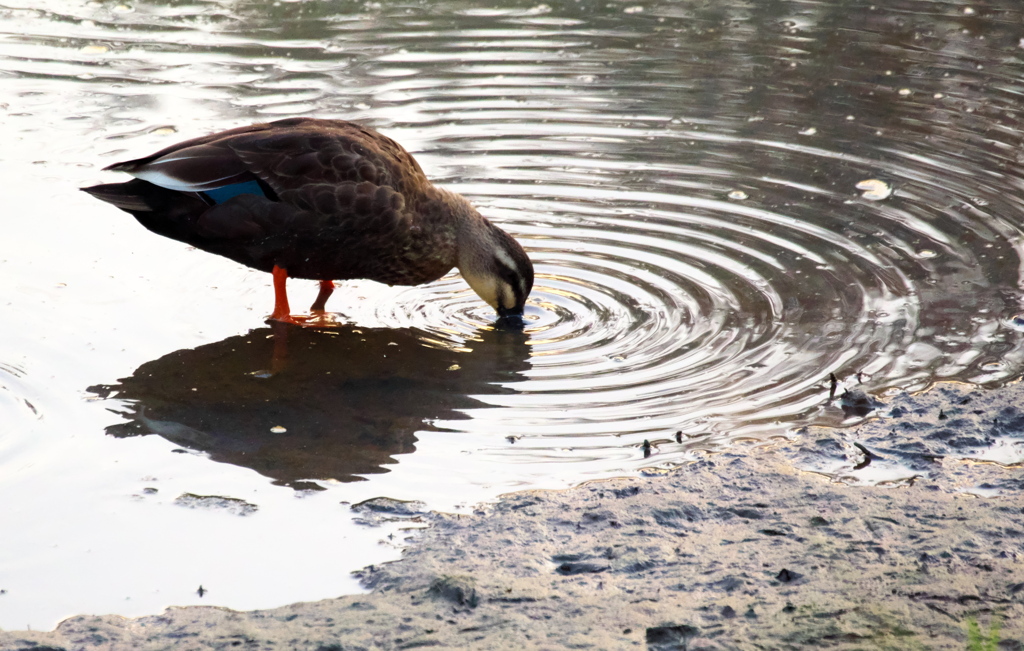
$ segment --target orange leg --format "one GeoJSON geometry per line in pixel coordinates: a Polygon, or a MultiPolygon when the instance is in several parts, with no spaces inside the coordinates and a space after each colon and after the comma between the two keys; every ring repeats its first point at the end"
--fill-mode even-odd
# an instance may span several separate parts
{"type": "Polygon", "coordinates": [[[326,302],[333,292],[335,288],[334,282],[330,280],[321,280],[319,292],[317,297],[310,309],[313,313],[326,311],[326,302]]]}
{"type": "Polygon", "coordinates": [[[273,339],[274,347],[271,362],[271,373],[276,374],[284,370],[287,361],[288,353],[288,334],[289,326],[282,321],[274,321],[270,323],[273,334],[273,339]]]}
{"type": "Polygon", "coordinates": [[[272,272],[275,294],[275,305],[274,310],[270,318],[273,320],[290,321],[290,311],[286,289],[286,282],[288,277],[286,269],[280,267],[275,265],[272,272]]]}

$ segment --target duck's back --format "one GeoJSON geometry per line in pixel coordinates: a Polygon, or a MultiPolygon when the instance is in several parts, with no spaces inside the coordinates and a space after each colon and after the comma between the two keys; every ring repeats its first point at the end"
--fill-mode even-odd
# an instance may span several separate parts
{"type": "Polygon", "coordinates": [[[394,141],[370,129],[349,122],[300,118],[248,126],[182,142],[143,158],[112,165],[106,169],[131,173],[136,180],[86,189],[90,193],[129,212],[151,230],[264,271],[283,266],[291,276],[328,279],[367,278],[395,284],[416,284],[433,280],[447,272],[454,265],[456,216],[464,199],[433,187],[410,154],[394,141]]]}

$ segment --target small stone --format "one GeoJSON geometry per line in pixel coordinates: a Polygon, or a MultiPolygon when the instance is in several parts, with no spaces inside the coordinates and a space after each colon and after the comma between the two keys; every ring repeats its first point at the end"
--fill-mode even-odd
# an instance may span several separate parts
{"type": "Polygon", "coordinates": [[[674,649],[687,648],[689,640],[696,636],[700,632],[697,627],[685,625],[666,625],[646,628],[646,642],[649,649],[674,649]]]}
{"type": "Polygon", "coordinates": [[[610,565],[587,562],[570,562],[563,562],[557,569],[557,573],[564,575],[589,574],[601,573],[610,569],[610,565]]]}
{"type": "Polygon", "coordinates": [[[426,592],[431,596],[449,601],[458,605],[476,608],[480,602],[475,585],[475,580],[468,576],[452,576],[440,577],[432,583],[426,592]]]}

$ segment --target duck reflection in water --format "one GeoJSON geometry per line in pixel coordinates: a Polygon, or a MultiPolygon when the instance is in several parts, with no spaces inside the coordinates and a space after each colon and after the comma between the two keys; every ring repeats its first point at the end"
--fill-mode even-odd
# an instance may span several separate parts
{"type": "Polygon", "coordinates": [[[394,456],[414,452],[417,431],[434,430],[433,421],[469,418],[462,411],[488,406],[474,396],[514,392],[505,385],[521,379],[530,362],[526,335],[521,328],[499,326],[480,330],[461,350],[439,344],[412,330],[363,328],[346,325],[327,331],[306,330],[279,322],[271,326],[192,349],[182,349],[140,366],[133,375],[114,384],[89,388],[94,394],[122,401],[127,422],[107,427],[107,434],[123,437],[155,433],[184,448],[207,453],[213,460],[250,468],[282,484],[300,488],[316,488],[311,479],[357,480],[366,474],[388,472],[384,465],[396,463],[394,456]]]}

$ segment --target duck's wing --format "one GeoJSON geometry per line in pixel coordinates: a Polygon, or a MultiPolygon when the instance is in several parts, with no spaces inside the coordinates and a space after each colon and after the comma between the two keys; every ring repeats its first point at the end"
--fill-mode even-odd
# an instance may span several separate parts
{"type": "Polygon", "coordinates": [[[193,195],[186,195],[138,179],[123,183],[98,185],[82,189],[93,196],[132,214],[152,230],[169,237],[198,245],[204,240],[242,240],[263,238],[274,235],[342,229],[356,219],[363,225],[372,225],[372,232],[378,235],[392,237],[409,228],[404,197],[392,189],[367,183],[307,184],[298,189],[283,191],[281,201],[269,201],[266,197],[254,194],[242,194],[222,203],[209,205],[193,195]]]}
{"type": "Polygon", "coordinates": [[[422,170],[410,154],[389,138],[356,124],[343,121],[297,118],[235,129],[183,142],[146,157],[109,166],[108,170],[121,171],[164,188],[186,192],[205,192],[254,181],[269,188],[276,195],[318,184],[370,183],[379,187],[388,187],[401,194],[416,190],[427,182],[422,170]]]}
{"type": "Polygon", "coordinates": [[[423,271],[420,263],[407,261],[410,238],[416,238],[420,229],[409,219],[403,196],[390,188],[365,182],[306,184],[295,190],[282,190],[279,202],[249,194],[238,196],[227,202],[210,207],[197,215],[187,240],[200,248],[229,257],[244,264],[268,271],[275,265],[287,269],[289,277],[321,279],[367,278],[394,283],[421,282],[420,276],[439,276],[432,268],[423,271]]]}
{"type": "Polygon", "coordinates": [[[356,231],[360,234],[372,233],[374,237],[389,239],[410,228],[404,209],[405,203],[403,197],[392,189],[365,183],[324,184],[306,184],[300,189],[282,191],[281,201],[270,201],[254,195],[243,195],[234,200],[207,208],[195,221],[195,233],[206,239],[256,239],[285,234],[301,235],[305,234],[324,235],[333,231],[356,231]],[[350,228],[356,223],[364,228],[350,228]]]}
{"type": "Polygon", "coordinates": [[[235,183],[256,180],[254,176],[235,155],[218,143],[240,135],[265,132],[271,125],[256,124],[188,140],[173,145],[145,157],[116,163],[103,168],[108,171],[120,171],[163,188],[188,192],[199,192],[235,183]]]}
{"type": "Polygon", "coordinates": [[[373,251],[405,251],[410,242],[422,239],[416,217],[420,202],[430,200],[422,190],[430,186],[415,160],[393,140],[349,122],[296,119],[242,128],[181,143],[144,158],[113,165],[107,169],[127,172],[137,178],[127,183],[96,186],[84,190],[133,214],[145,226],[152,231],[266,271],[275,265],[287,268],[291,276],[314,278],[379,278],[402,283],[415,275],[377,269],[382,263],[373,260],[396,258],[376,255],[373,251]]]}

